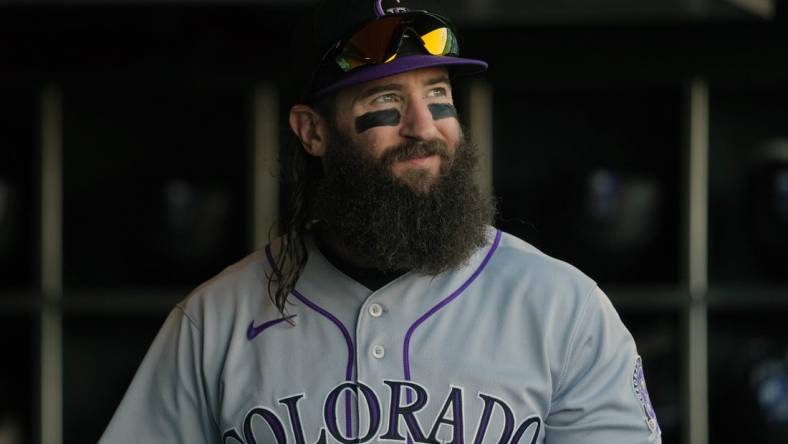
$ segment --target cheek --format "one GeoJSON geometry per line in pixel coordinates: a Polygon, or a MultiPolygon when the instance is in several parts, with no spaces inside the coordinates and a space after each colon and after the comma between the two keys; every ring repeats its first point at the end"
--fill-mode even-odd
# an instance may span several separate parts
{"type": "Polygon", "coordinates": [[[358,135],[358,142],[367,149],[370,154],[375,158],[380,158],[385,150],[401,142],[398,138],[398,133],[396,127],[378,127],[366,131],[362,134],[358,135]]]}
{"type": "Polygon", "coordinates": [[[435,122],[436,126],[450,148],[455,148],[461,139],[462,133],[461,128],[457,119],[451,118],[447,118],[435,122]]]}
{"type": "Polygon", "coordinates": [[[355,123],[355,119],[348,118],[341,121],[337,128],[356,146],[373,157],[378,158],[385,147],[385,141],[390,133],[396,131],[389,127],[379,127],[371,128],[361,133],[356,133],[355,123]]]}

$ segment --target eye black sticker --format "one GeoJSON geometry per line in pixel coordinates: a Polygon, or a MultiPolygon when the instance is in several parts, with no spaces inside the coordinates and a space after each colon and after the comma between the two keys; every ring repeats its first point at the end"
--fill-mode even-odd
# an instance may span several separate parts
{"type": "MultiPolygon", "coordinates": [[[[401,119],[401,115],[399,111],[395,109],[390,109],[378,111],[370,112],[357,117],[355,123],[356,130],[359,134],[374,127],[387,126],[395,126],[399,125],[401,119]]],[[[450,104],[429,104],[428,108],[434,120],[438,120],[446,118],[457,118],[457,112],[455,107],[450,104]]]]}
{"type": "Polygon", "coordinates": [[[382,126],[395,126],[399,125],[401,119],[401,115],[399,111],[395,109],[389,109],[385,110],[370,112],[357,117],[355,123],[356,130],[359,134],[371,128],[382,126]]]}
{"type": "Polygon", "coordinates": [[[431,113],[434,120],[438,120],[446,118],[457,118],[457,113],[456,109],[453,105],[449,104],[442,104],[429,104],[428,107],[431,113]]]}

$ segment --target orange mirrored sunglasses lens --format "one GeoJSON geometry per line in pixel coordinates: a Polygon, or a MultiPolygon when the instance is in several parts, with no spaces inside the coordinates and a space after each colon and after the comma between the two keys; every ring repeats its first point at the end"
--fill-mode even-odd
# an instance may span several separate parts
{"type": "Polygon", "coordinates": [[[419,22],[404,21],[402,17],[394,17],[383,18],[369,24],[360,30],[348,40],[335,60],[342,70],[346,72],[368,64],[378,64],[391,62],[396,57],[400,38],[403,31],[400,27],[413,29],[417,29],[425,48],[429,54],[438,56],[451,55],[459,55],[457,39],[451,29],[437,21],[419,22]]]}

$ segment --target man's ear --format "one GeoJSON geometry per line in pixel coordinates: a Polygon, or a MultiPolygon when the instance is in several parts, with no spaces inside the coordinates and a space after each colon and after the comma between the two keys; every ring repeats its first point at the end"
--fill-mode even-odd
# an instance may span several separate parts
{"type": "Polygon", "coordinates": [[[306,152],[317,157],[322,157],[324,156],[328,139],[327,134],[327,126],[325,120],[317,112],[307,105],[298,104],[291,107],[289,118],[289,123],[292,130],[298,138],[306,152]]]}

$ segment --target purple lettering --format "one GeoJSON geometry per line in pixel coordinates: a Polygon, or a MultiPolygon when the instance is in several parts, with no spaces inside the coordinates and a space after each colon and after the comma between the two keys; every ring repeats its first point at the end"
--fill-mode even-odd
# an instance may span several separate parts
{"type": "Polygon", "coordinates": [[[417,384],[412,382],[388,381],[382,381],[389,387],[390,391],[389,422],[389,428],[385,435],[380,436],[380,439],[403,441],[407,439],[399,433],[399,418],[402,417],[405,421],[409,434],[416,442],[425,443],[431,443],[425,437],[421,429],[415,416],[415,412],[423,408],[426,404],[428,400],[428,395],[425,389],[417,384]],[[412,389],[416,394],[416,400],[408,405],[400,405],[402,387],[412,389]]]}
{"type": "Polygon", "coordinates": [[[512,440],[512,444],[517,444],[520,440],[525,431],[529,429],[532,424],[536,424],[536,430],[532,437],[530,444],[536,444],[539,434],[541,426],[541,419],[538,417],[532,417],[525,420],[518,428],[512,440]]]}
{"type": "Polygon", "coordinates": [[[483,442],[495,405],[499,405],[504,413],[504,427],[498,444],[507,444],[512,436],[514,425],[514,416],[510,407],[503,401],[494,397],[479,393],[479,397],[484,401],[484,407],[474,441],[474,444],[479,444],[483,442]]]}
{"type": "Polygon", "coordinates": [[[233,429],[225,432],[222,436],[222,442],[223,444],[227,444],[229,438],[230,439],[231,438],[235,440],[239,443],[241,444],[245,444],[243,440],[235,429],[233,429]]]}
{"type": "Polygon", "coordinates": [[[451,391],[448,396],[441,411],[431,429],[428,441],[438,444],[437,435],[440,425],[444,424],[452,427],[453,433],[453,438],[448,444],[463,444],[463,421],[462,390],[457,387],[452,387],[451,391]],[[452,413],[451,419],[446,419],[445,416],[450,409],[452,413]]]}
{"type": "Polygon", "coordinates": [[[300,416],[297,404],[300,399],[305,395],[300,394],[278,400],[279,403],[287,406],[290,423],[292,429],[296,444],[305,444],[303,428],[301,422],[300,416]]]}
{"type": "Polygon", "coordinates": [[[244,435],[247,444],[258,444],[252,428],[252,421],[256,415],[261,417],[269,426],[278,444],[286,444],[287,441],[283,425],[274,412],[262,407],[256,407],[247,414],[244,423],[244,435]]]}
{"type": "MultiPolygon", "coordinates": [[[[328,430],[332,437],[341,443],[345,444],[350,443],[364,443],[372,440],[377,433],[380,427],[381,417],[381,408],[380,403],[374,391],[369,387],[363,383],[345,382],[332,390],[327,397],[324,408],[324,421],[328,430]],[[355,393],[360,390],[365,399],[369,413],[369,428],[364,436],[359,438],[342,436],[340,431],[336,414],[337,403],[341,394],[344,390],[351,390],[355,393]]],[[[321,438],[324,439],[326,430],[322,430],[321,438]]]]}
{"type": "Polygon", "coordinates": [[[380,428],[381,416],[381,408],[380,403],[375,393],[371,388],[360,382],[359,381],[358,386],[364,396],[369,412],[369,429],[366,435],[358,440],[361,443],[371,441],[380,428]]]}
{"type": "Polygon", "coordinates": [[[357,442],[357,440],[351,437],[347,437],[343,436],[339,429],[338,420],[336,413],[337,403],[342,392],[346,390],[350,392],[355,392],[356,388],[356,383],[347,381],[341,384],[333,389],[327,396],[324,407],[324,421],[327,428],[332,437],[343,444],[351,444],[357,442]]]}

